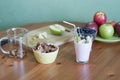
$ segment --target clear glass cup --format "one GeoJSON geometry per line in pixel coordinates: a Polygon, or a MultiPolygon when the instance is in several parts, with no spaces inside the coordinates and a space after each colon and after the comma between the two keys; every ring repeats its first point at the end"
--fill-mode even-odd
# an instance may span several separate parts
{"type": "Polygon", "coordinates": [[[81,43],[78,43],[74,42],[76,55],[76,62],[81,63],[88,63],[91,50],[92,45],[92,41],[90,42],[85,44],[81,43]]]}
{"type": "Polygon", "coordinates": [[[74,37],[74,42],[76,57],[76,62],[81,63],[88,63],[90,55],[92,49],[92,45],[95,37],[96,36],[96,32],[97,31],[86,28],[84,29],[87,31],[83,31],[81,30],[85,27],[76,27],[73,29],[74,37]],[[92,33],[89,34],[89,32],[92,31],[95,33],[90,32],[92,33]]]}

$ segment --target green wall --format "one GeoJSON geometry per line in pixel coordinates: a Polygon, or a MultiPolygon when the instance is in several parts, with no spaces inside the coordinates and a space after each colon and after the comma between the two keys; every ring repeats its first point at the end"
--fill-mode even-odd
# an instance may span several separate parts
{"type": "Polygon", "coordinates": [[[119,7],[120,0],[0,0],[0,28],[1,30],[4,29],[21,25],[29,24],[33,23],[44,22],[61,21],[65,20],[69,21],[86,22],[92,21],[93,15],[96,11],[102,10],[102,11],[106,12],[107,16],[108,16],[108,20],[113,20],[120,21],[120,11],[119,7]]]}

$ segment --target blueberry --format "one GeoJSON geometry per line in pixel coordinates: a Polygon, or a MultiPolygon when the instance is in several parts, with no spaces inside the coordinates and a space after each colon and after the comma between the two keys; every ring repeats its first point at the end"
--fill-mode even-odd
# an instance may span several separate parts
{"type": "Polygon", "coordinates": [[[96,32],[95,30],[90,29],[86,27],[81,27],[80,31],[82,35],[87,36],[94,36],[96,32]]]}

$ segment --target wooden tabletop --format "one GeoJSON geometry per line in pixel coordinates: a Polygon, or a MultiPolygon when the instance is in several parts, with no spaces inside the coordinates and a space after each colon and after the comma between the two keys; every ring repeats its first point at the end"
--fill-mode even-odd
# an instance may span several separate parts
{"type": "MultiPolygon", "coordinates": [[[[18,59],[5,57],[1,52],[0,54],[0,80],[120,80],[120,42],[114,43],[104,43],[96,41],[93,42],[92,51],[91,53],[89,62],[86,64],[80,64],[75,61],[75,54],[74,45],[73,41],[64,44],[60,46],[60,49],[57,58],[54,63],[50,64],[39,64],[34,57],[34,56],[31,50],[28,51],[28,55],[23,59],[22,60],[18,59]]],[[[39,23],[22,26],[18,26],[20,27],[24,27],[30,30],[32,30],[48,25],[58,23],[58,24],[62,24],[68,27],[71,27],[67,25],[60,22],[51,22],[49,23],[39,23]]],[[[74,23],[78,26],[83,26],[83,24],[79,23],[74,23]]]]}

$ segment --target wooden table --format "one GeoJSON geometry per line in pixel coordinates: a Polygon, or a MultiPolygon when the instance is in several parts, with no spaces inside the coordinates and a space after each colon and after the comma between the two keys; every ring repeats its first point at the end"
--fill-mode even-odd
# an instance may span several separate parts
{"type": "MultiPolygon", "coordinates": [[[[31,50],[30,50],[28,55],[22,60],[12,58],[4,57],[2,53],[0,53],[0,80],[120,80],[120,43],[105,43],[94,41],[93,46],[93,48],[91,54],[90,59],[88,64],[82,64],[76,63],[75,59],[75,55],[74,44],[73,42],[64,43],[66,44],[60,46],[60,50],[56,60],[54,63],[50,64],[41,64],[37,63],[31,50]]],[[[51,22],[49,23],[39,23],[22,26],[18,26],[20,27],[24,27],[30,30],[36,29],[40,27],[52,24],[55,24],[51,22]]],[[[79,23],[74,23],[79,26],[83,26],[83,24],[79,23]]],[[[62,24],[69,27],[68,25],[58,22],[54,22],[57,23],[62,24]]]]}

